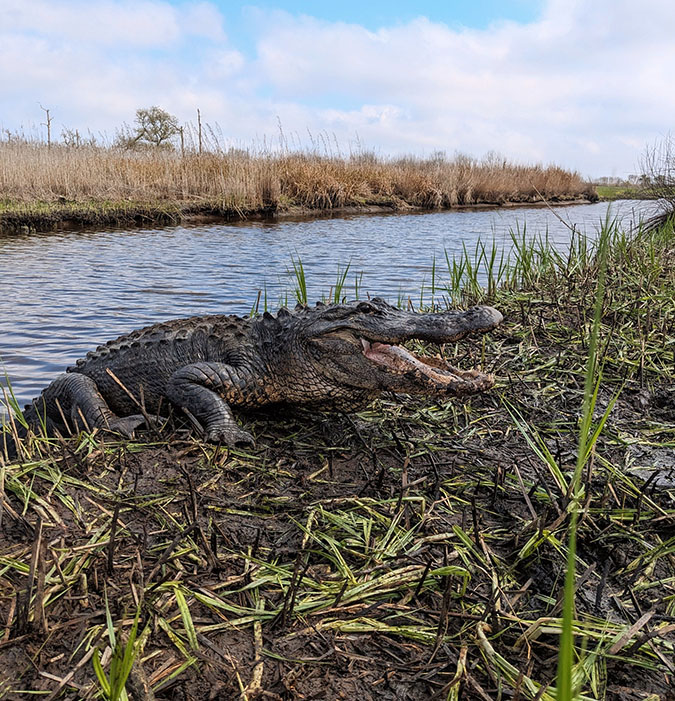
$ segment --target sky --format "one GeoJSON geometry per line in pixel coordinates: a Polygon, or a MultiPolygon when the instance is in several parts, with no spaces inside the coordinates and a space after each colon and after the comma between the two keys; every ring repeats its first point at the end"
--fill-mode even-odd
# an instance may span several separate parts
{"type": "Polygon", "coordinates": [[[478,159],[493,152],[520,163],[558,164],[588,177],[625,176],[638,171],[644,150],[669,134],[675,119],[675,40],[675,3],[670,0],[472,0],[365,1],[253,0],[249,3],[221,0],[0,0],[0,138],[7,138],[7,131],[45,135],[43,106],[51,111],[53,139],[69,128],[111,140],[122,124],[133,124],[136,109],[158,105],[185,123],[196,123],[197,108],[222,147],[301,147],[348,154],[363,149],[385,156],[463,153],[478,159]]]}

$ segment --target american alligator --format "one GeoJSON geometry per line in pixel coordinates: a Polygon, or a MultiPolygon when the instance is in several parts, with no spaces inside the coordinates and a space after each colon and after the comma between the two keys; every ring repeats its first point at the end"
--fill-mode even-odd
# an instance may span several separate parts
{"type": "Polygon", "coordinates": [[[420,357],[397,344],[414,339],[440,344],[455,341],[469,334],[488,331],[502,322],[502,315],[491,307],[477,306],[468,310],[421,314],[397,309],[379,298],[348,303],[297,307],[293,313],[282,307],[275,316],[267,312],[258,317],[200,316],[159,323],[127,334],[98,347],[59,376],[23,412],[29,424],[50,434],[97,428],[130,436],[146,417],[160,412],[170,402],[202,426],[207,440],[233,445],[253,442],[252,435],[238,426],[230,407],[253,408],[269,405],[291,405],[322,409],[336,408],[347,410],[365,404],[383,392],[459,397],[487,390],[494,384],[493,376],[474,370],[460,371],[439,358],[420,357]]]}

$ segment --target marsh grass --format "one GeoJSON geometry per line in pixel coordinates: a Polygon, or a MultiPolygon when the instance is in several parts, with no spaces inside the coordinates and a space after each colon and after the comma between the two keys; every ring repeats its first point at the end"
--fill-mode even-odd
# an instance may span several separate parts
{"type": "MultiPolygon", "coordinates": [[[[556,459],[547,448],[545,440],[515,412],[512,416],[516,425],[529,445],[548,469],[559,487],[570,500],[566,510],[569,514],[569,522],[560,646],[558,657],[556,699],[560,701],[570,701],[581,698],[579,687],[583,682],[583,675],[575,674],[574,623],[576,580],[576,547],[579,512],[583,505],[583,489],[582,476],[605,424],[618,398],[618,394],[611,399],[594,429],[592,424],[601,385],[601,371],[599,367],[599,331],[601,326],[608,244],[612,231],[616,229],[616,223],[608,221],[599,233],[596,256],[598,263],[597,285],[593,319],[588,340],[588,355],[584,380],[583,404],[579,430],[576,466],[569,482],[559,469],[556,459]]],[[[528,274],[532,267],[531,262],[537,258],[532,255],[521,256],[528,249],[524,238],[514,242],[522,260],[527,260],[528,274]]],[[[572,251],[587,250],[585,243],[583,247],[571,245],[568,263],[572,260],[572,251]]],[[[550,271],[546,263],[543,270],[550,271]]],[[[582,656],[579,666],[584,666],[582,656]]],[[[560,265],[561,258],[555,262],[560,265]]]]}
{"type": "MultiPolygon", "coordinates": [[[[328,298],[333,303],[339,303],[344,302],[346,298],[344,294],[347,277],[351,266],[351,261],[344,265],[338,264],[337,269],[336,279],[335,283],[329,291],[328,298]]],[[[358,282],[355,288],[358,295],[358,282]]]]}
{"type": "Polygon", "coordinates": [[[0,226],[47,225],[66,219],[82,223],[121,222],[139,220],[177,221],[186,214],[216,214],[236,217],[289,210],[328,210],[350,207],[384,206],[396,209],[415,208],[435,209],[467,205],[556,201],[596,198],[594,189],[577,174],[554,166],[518,165],[491,156],[481,160],[465,157],[389,158],[361,152],[348,155],[334,155],[330,152],[259,149],[233,149],[181,154],[167,149],[127,151],[111,147],[93,146],[69,147],[22,140],[0,142],[0,226]]]}
{"type": "Polygon", "coordinates": [[[123,641],[120,631],[116,633],[110,610],[107,593],[104,597],[105,601],[106,625],[111,653],[108,676],[104,671],[99,651],[95,647],[92,662],[94,671],[104,697],[108,701],[128,701],[128,695],[126,691],[126,684],[140,650],[137,641],[140,612],[140,607],[136,613],[127,640],[123,641]]]}
{"type": "Polygon", "coordinates": [[[569,511],[570,517],[564,591],[562,628],[557,677],[557,701],[571,701],[579,696],[579,691],[574,685],[574,635],[573,631],[575,604],[577,532],[579,516],[579,511],[582,507],[582,474],[605,424],[618,398],[618,394],[609,402],[596,429],[592,432],[592,422],[597,403],[601,382],[601,371],[598,367],[600,358],[598,346],[604,296],[608,241],[613,226],[608,221],[600,234],[596,256],[598,263],[597,286],[593,319],[588,342],[588,356],[584,381],[583,405],[579,433],[576,464],[569,488],[570,502],[569,511]]]}
{"type": "MultiPolygon", "coordinates": [[[[431,349],[464,368],[480,361],[499,378],[494,391],[469,401],[440,403],[387,397],[357,416],[324,415],[244,418],[258,443],[246,452],[204,445],[177,425],[161,439],[116,443],[85,434],[63,443],[44,443],[42,456],[4,463],[0,561],[0,689],[9,694],[59,692],[65,698],[93,698],[102,688],[89,661],[111,621],[118,642],[135,623],[127,614],[141,606],[147,634],[132,667],[158,697],[220,695],[224,698],[339,698],[540,699],[655,698],[669,694],[675,673],[675,483],[673,479],[675,355],[675,234],[668,224],[629,235],[608,227],[605,295],[597,294],[602,258],[594,241],[576,241],[566,254],[545,251],[541,240],[502,265],[487,246],[477,252],[483,271],[493,269],[493,296],[481,285],[474,258],[454,283],[437,269],[431,280],[441,306],[453,289],[464,305],[486,300],[501,309],[507,319],[501,329],[473,342],[431,349]],[[568,660],[558,667],[560,647],[568,660]]],[[[101,660],[101,668],[110,680],[109,660],[101,660]]]]}
{"type": "MultiPolygon", "coordinates": [[[[298,304],[306,305],[308,303],[307,290],[307,285],[304,266],[299,256],[291,258],[292,270],[292,275],[295,281],[294,290],[296,299],[298,304]]],[[[291,274],[290,269],[287,273],[291,274]]]]}

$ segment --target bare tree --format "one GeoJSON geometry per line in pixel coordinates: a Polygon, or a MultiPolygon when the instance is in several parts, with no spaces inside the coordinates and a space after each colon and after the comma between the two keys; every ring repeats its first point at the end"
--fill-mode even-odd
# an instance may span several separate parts
{"type": "Polygon", "coordinates": [[[202,153],[202,130],[201,113],[199,108],[197,109],[198,127],[198,152],[200,156],[202,153]]]}
{"type": "Polygon", "coordinates": [[[47,142],[48,148],[51,148],[51,125],[52,119],[50,115],[50,110],[43,107],[40,103],[40,107],[46,114],[46,122],[42,123],[47,129],[47,142]]]}
{"type": "Polygon", "coordinates": [[[97,146],[97,141],[95,136],[90,131],[88,136],[83,136],[78,129],[69,128],[64,126],[61,132],[61,139],[64,145],[69,148],[74,148],[93,147],[97,146]]]}
{"type": "Polygon", "coordinates": [[[641,167],[642,173],[640,181],[644,188],[653,196],[661,201],[669,212],[675,212],[675,139],[671,134],[667,134],[664,138],[647,147],[641,161],[641,167]]]}

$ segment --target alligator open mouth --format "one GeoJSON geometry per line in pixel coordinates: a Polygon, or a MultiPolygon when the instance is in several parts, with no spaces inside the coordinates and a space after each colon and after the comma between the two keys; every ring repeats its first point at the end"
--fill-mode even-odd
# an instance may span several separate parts
{"type": "Polygon", "coordinates": [[[458,383],[466,384],[466,391],[481,391],[488,389],[494,385],[494,376],[474,370],[461,371],[440,358],[433,358],[414,354],[400,346],[377,342],[371,342],[364,338],[360,338],[364,356],[373,362],[397,373],[419,372],[434,382],[443,385],[457,387],[458,383]]]}

